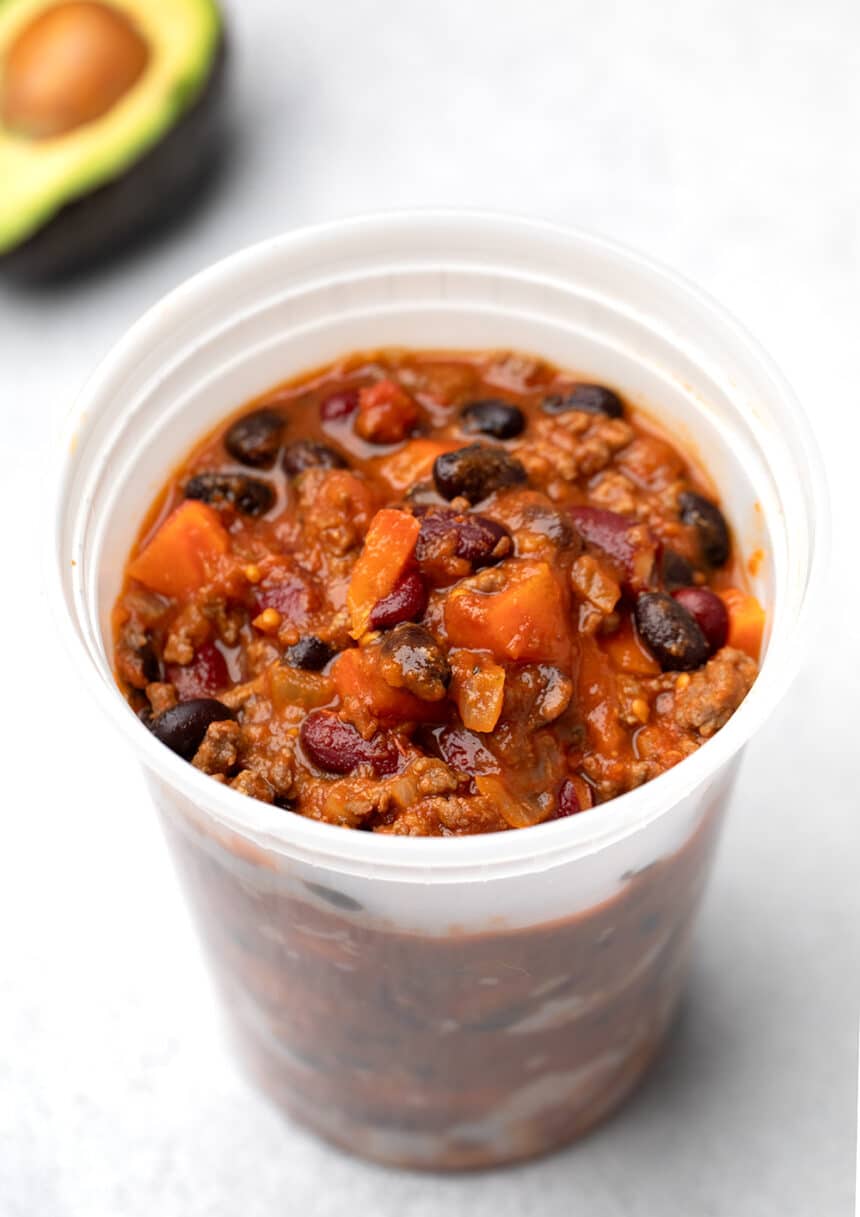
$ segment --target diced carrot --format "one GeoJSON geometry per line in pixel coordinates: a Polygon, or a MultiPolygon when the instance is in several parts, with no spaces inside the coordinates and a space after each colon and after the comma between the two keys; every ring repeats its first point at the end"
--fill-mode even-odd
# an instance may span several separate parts
{"type": "Polygon", "coordinates": [[[491,732],[495,727],[501,714],[504,697],[505,670],[494,662],[487,653],[462,649],[452,652],[449,657],[452,673],[449,695],[457,705],[463,725],[470,730],[481,732],[491,732]]]}
{"type": "Polygon", "coordinates": [[[378,650],[374,648],[349,648],[341,653],[332,666],[331,671],[335,689],[342,701],[345,713],[361,731],[365,723],[373,719],[384,722],[423,721],[438,719],[440,715],[440,703],[425,702],[403,689],[394,688],[385,681],[378,669],[377,662],[378,650]]]}
{"type": "Polygon", "coordinates": [[[661,670],[659,664],[640,642],[628,620],[622,623],[618,630],[603,641],[603,648],[615,668],[625,673],[647,677],[659,675],[661,670]]]}
{"type": "Polygon", "coordinates": [[[129,573],[152,590],[171,597],[181,597],[192,593],[202,586],[211,575],[219,557],[229,551],[229,536],[215,510],[201,501],[188,499],[177,507],[164,521],[144,549],[128,567],[129,573]]]}
{"type": "Polygon", "coordinates": [[[498,573],[503,582],[498,590],[482,591],[474,579],[465,580],[450,591],[445,607],[445,621],[448,638],[453,645],[477,650],[488,649],[499,658],[537,662],[564,663],[570,655],[569,625],[563,592],[548,563],[526,559],[508,561],[498,573]]]}
{"type": "Polygon", "coordinates": [[[364,542],[364,547],[354,566],[347,594],[347,605],[351,620],[351,634],[357,640],[367,631],[371,614],[376,603],[392,591],[412,556],[420,529],[419,520],[403,511],[385,508],[377,512],[372,520],[364,542]]]}
{"type": "Polygon", "coordinates": [[[431,475],[434,462],[439,455],[462,446],[455,441],[439,441],[423,438],[417,438],[410,441],[397,451],[379,461],[378,469],[381,476],[395,493],[401,493],[414,484],[428,479],[431,475]]]}
{"type": "Polygon", "coordinates": [[[727,608],[729,616],[729,626],[728,645],[744,652],[757,661],[760,655],[766,618],[765,612],[756,597],[736,588],[720,590],[720,595],[727,608]]]}

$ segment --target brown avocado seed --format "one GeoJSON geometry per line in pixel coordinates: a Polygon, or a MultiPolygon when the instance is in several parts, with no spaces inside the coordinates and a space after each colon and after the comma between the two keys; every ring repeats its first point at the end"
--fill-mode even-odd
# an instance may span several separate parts
{"type": "Polygon", "coordinates": [[[43,11],[20,32],[7,51],[0,75],[0,116],[4,125],[15,134],[32,139],[46,139],[59,136],[101,117],[127,93],[145,70],[150,54],[146,41],[124,13],[108,4],[85,0],[57,4],[43,11]]]}

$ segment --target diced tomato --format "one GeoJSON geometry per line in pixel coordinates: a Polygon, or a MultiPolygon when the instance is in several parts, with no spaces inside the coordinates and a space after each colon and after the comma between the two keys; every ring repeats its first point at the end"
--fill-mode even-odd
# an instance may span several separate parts
{"type": "Polygon", "coordinates": [[[229,551],[230,540],[217,512],[210,506],[198,500],[185,500],[167,517],[141,553],[128,566],[129,574],[154,591],[172,597],[181,597],[195,592],[212,574],[220,557],[229,551]]]}
{"type": "Polygon", "coordinates": [[[380,444],[391,444],[403,441],[420,419],[420,412],[416,403],[395,380],[385,379],[360,389],[358,411],[354,424],[356,433],[369,442],[380,444]]]}

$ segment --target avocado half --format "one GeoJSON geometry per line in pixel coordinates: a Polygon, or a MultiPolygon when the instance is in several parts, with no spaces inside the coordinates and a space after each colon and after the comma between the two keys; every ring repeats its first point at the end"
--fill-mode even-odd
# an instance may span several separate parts
{"type": "Polygon", "coordinates": [[[210,173],[223,146],[224,42],[220,12],[209,0],[0,0],[0,269],[29,278],[46,278],[73,272],[124,245],[144,231],[176,214],[210,173]]]}

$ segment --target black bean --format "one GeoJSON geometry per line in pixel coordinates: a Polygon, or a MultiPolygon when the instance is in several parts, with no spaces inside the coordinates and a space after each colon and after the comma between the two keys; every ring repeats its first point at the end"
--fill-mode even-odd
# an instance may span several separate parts
{"type": "Polygon", "coordinates": [[[241,474],[230,474],[207,472],[192,477],[184,487],[184,498],[201,500],[215,507],[231,504],[244,515],[261,516],[270,510],[275,501],[275,494],[271,485],[267,482],[241,474]]]}
{"type": "Polygon", "coordinates": [[[149,725],[152,732],[161,742],[184,759],[191,761],[197,751],[211,723],[233,718],[233,713],[221,702],[212,698],[198,698],[179,703],[155,717],[149,725]]]}
{"type": "Polygon", "coordinates": [[[599,414],[614,418],[622,418],[624,413],[624,405],[617,393],[605,386],[585,383],[575,385],[572,390],[562,394],[551,394],[542,401],[542,408],[546,413],[555,415],[572,411],[579,411],[592,414],[599,414]]]}
{"type": "Polygon", "coordinates": [[[425,701],[439,701],[444,697],[452,675],[446,655],[431,633],[421,625],[405,622],[397,625],[386,634],[381,645],[380,671],[387,684],[395,688],[403,688],[425,701]]]}
{"type": "Polygon", "coordinates": [[[522,410],[516,406],[498,399],[485,399],[468,403],[460,412],[461,425],[464,431],[489,435],[499,439],[510,439],[519,436],[524,429],[526,420],[522,410]]]}
{"type": "Polygon", "coordinates": [[[434,480],[438,493],[448,500],[463,496],[472,504],[479,502],[497,490],[526,482],[526,472],[521,462],[502,449],[474,444],[436,457],[433,470],[434,480]]]}
{"type": "Polygon", "coordinates": [[[161,664],[151,638],[138,651],[141,663],[142,674],[149,683],[158,682],[161,678],[161,664]]]}
{"type": "Polygon", "coordinates": [[[698,534],[702,557],[711,567],[721,567],[726,563],[730,555],[731,545],[727,523],[720,509],[711,501],[692,491],[685,491],[680,494],[678,502],[681,518],[684,524],[694,527],[698,534]]]}
{"type": "Polygon", "coordinates": [[[404,499],[412,513],[417,516],[421,515],[431,506],[440,502],[440,498],[433,483],[429,481],[415,482],[407,489],[404,495],[404,499]]]}
{"type": "Polygon", "coordinates": [[[693,584],[695,571],[691,563],[684,557],[676,551],[668,547],[663,547],[660,559],[659,568],[660,578],[663,586],[666,590],[670,591],[693,584]]]}
{"type": "Polygon", "coordinates": [[[636,624],[641,638],[652,652],[664,671],[696,669],[705,663],[711,651],[704,634],[689,611],[675,599],[663,593],[646,592],[639,595],[635,609],[636,624]]]}
{"type": "Polygon", "coordinates": [[[314,635],[308,635],[299,639],[299,641],[287,649],[284,655],[284,662],[291,667],[314,671],[319,671],[328,663],[335,653],[331,647],[314,635]]]}
{"type": "Polygon", "coordinates": [[[309,440],[299,440],[285,448],[283,460],[283,468],[288,475],[295,476],[311,468],[323,468],[328,469],[345,468],[347,464],[346,459],[332,447],[319,441],[309,440]]]}
{"type": "Polygon", "coordinates": [[[285,420],[271,408],[261,408],[237,420],[227,431],[224,438],[224,445],[230,455],[241,464],[257,468],[270,468],[276,459],[285,427],[285,420]]]}

